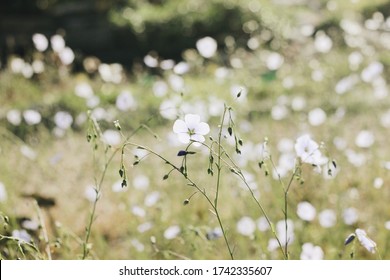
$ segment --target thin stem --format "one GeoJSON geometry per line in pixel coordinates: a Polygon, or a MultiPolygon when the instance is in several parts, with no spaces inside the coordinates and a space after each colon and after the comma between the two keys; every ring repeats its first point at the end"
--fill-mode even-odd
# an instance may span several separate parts
{"type": "MultiPolygon", "coordinates": [[[[97,204],[102,187],[104,179],[106,175],[109,166],[111,162],[120,149],[123,157],[123,151],[124,145],[123,148],[119,148],[115,149],[107,161],[107,155],[108,147],[106,147],[105,152],[105,162],[102,174],[98,183],[96,182],[97,189],[96,190],[97,192],[95,200],[93,203],[91,212],[89,218],[88,225],[87,223],[85,238],[83,244],[83,252],[82,259],[85,260],[89,253],[88,243],[90,238],[93,222],[94,222],[97,204]]],[[[143,128],[148,128],[146,124],[154,118],[154,115],[145,122],[147,123],[139,125],[130,135],[125,138],[125,142],[126,142],[143,128]]],[[[101,136],[102,134],[99,126],[95,118],[89,116],[92,123],[93,129],[101,136]]],[[[94,162],[96,162],[95,149],[93,151],[94,162]]],[[[123,138],[124,136],[120,130],[120,132],[123,138]]]]}
{"type": "MultiPolygon", "coordinates": [[[[259,208],[266,219],[267,222],[274,236],[277,241],[282,254],[285,259],[289,258],[288,257],[287,254],[284,250],[280,240],[277,235],[273,225],[266,211],[260,202],[256,197],[253,191],[246,180],[245,176],[244,175],[238,166],[223,148],[223,147],[220,148],[224,150],[223,151],[224,155],[227,157],[230,162],[231,163],[227,162],[224,158],[221,158],[222,162],[229,168],[234,171],[235,174],[239,176],[239,177],[243,182],[249,191],[252,197],[256,204],[259,208]]],[[[205,146],[210,149],[212,148],[206,144],[202,143],[205,146]]]]}
{"type": "Polygon", "coordinates": [[[202,194],[212,208],[216,216],[224,238],[231,259],[234,259],[233,254],[233,252],[227,239],[227,236],[226,231],[224,227],[218,210],[215,206],[215,205],[207,194],[205,190],[200,188],[188,175],[188,174],[181,171],[181,169],[172,163],[164,157],[151,149],[147,147],[143,146],[131,142],[127,142],[123,145],[125,146],[130,145],[147,151],[155,156],[159,158],[167,164],[171,166],[172,168],[185,177],[185,178],[188,182],[190,186],[194,187],[198,192],[202,194]]]}
{"type": "Polygon", "coordinates": [[[219,192],[221,181],[221,145],[222,133],[223,125],[227,109],[225,104],[225,106],[221,120],[220,128],[219,131],[218,136],[218,140],[217,144],[218,144],[217,160],[217,177],[216,186],[215,205],[214,203],[215,208],[218,208],[218,204],[219,192]]]}
{"type": "Polygon", "coordinates": [[[40,208],[36,200],[34,200],[34,205],[36,209],[38,216],[39,222],[42,229],[43,238],[45,243],[45,249],[48,259],[50,260],[52,259],[51,252],[50,244],[47,231],[45,224],[45,222],[40,208]]]}

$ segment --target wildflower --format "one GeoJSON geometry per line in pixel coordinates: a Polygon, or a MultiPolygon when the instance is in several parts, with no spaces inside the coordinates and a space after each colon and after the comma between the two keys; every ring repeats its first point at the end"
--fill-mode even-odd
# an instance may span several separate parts
{"type": "Polygon", "coordinates": [[[55,52],[59,52],[65,48],[65,42],[62,36],[57,34],[55,35],[53,35],[50,39],[51,44],[52,48],[55,52]]]}
{"type": "Polygon", "coordinates": [[[137,231],[141,233],[143,233],[150,230],[151,228],[152,230],[153,224],[150,222],[146,222],[141,224],[137,227],[137,231]]]}
{"type": "Polygon", "coordinates": [[[48,47],[49,43],[47,38],[42,34],[38,33],[37,33],[32,36],[32,38],[33,42],[37,50],[41,52],[45,51],[48,47]]]}
{"type": "Polygon", "coordinates": [[[322,260],[324,256],[324,253],[321,247],[317,246],[315,246],[311,243],[304,243],[302,246],[302,251],[300,257],[301,260],[322,260]]]}
{"type": "Polygon", "coordinates": [[[64,65],[69,65],[74,61],[75,57],[75,55],[72,49],[68,47],[63,48],[58,54],[61,61],[64,65]]]}
{"type": "Polygon", "coordinates": [[[93,202],[94,202],[98,199],[99,199],[101,195],[95,187],[96,186],[90,185],[89,185],[85,188],[84,195],[84,196],[88,201],[93,202]]]}
{"type": "Polygon", "coordinates": [[[136,109],[137,105],[136,101],[131,93],[131,92],[124,90],[126,91],[122,91],[118,96],[116,100],[116,106],[119,110],[124,111],[132,110],[136,109]]]}
{"type": "Polygon", "coordinates": [[[358,218],[358,213],[356,209],[351,207],[345,209],[342,214],[343,218],[345,224],[350,225],[351,225],[357,222],[359,217],[358,218]]]}
{"type": "Polygon", "coordinates": [[[276,70],[280,68],[282,65],[284,61],[284,57],[278,53],[274,52],[268,56],[268,57],[266,61],[267,68],[272,71],[272,70],[276,70]]]}
{"type": "Polygon", "coordinates": [[[208,36],[198,40],[196,43],[196,47],[200,54],[205,58],[211,58],[216,53],[217,49],[217,44],[216,40],[208,36]]]}
{"type": "Polygon", "coordinates": [[[362,246],[364,247],[370,252],[374,254],[377,246],[375,242],[369,238],[364,230],[360,229],[356,229],[355,232],[358,239],[362,246]]]}
{"type": "Polygon", "coordinates": [[[93,96],[94,94],[92,87],[86,82],[81,82],[76,85],[74,90],[76,95],[83,98],[87,99],[93,96]]]}
{"type": "Polygon", "coordinates": [[[157,191],[155,191],[150,193],[145,197],[144,204],[145,206],[150,207],[151,207],[157,203],[160,198],[160,193],[157,191]]]}
{"type": "Polygon", "coordinates": [[[313,140],[312,140],[310,136],[306,134],[298,138],[295,145],[295,150],[298,157],[300,157],[303,162],[316,165],[320,165],[324,164],[325,159],[322,155],[320,150],[319,149],[319,145],[313,140]]]}
{"type": "Polygon", "coordinates": [[[8,122],[15,126],[20,125],[20,124],[22,120],[21,112],[19,110],[15,109],[11,109],[11,110],[7,112],[6,119],[7,117],[8,122]]]}
{"type": "Polygon", "coordinates": [[[324,123],[325,122],[327,117],[325,112],[320,108],[315,108],[309,112],[308,117],[309,123],[313,126],[318,126],[324,123]]]}
{"type": "Polygon", "coordinates": [[[110,129],[107,129],[103,134],[103,141],[108,145],[115,146],[120,144],[121,142],[121,135],[118,131],[110,129]]]}
{"type": "Polygon", "coordinates": [[[374,143],[375,142],[375,138],[374,134],[370,131],[366,130],[361,130],[355,139],[355,143],[358,147],[363,148],[367,148],[371,147],[374,143]]]}
{"type": "Polygon", "coordinates": [[[334,211],[330,209],[324,209],[319,215],[319,221],[320,225],[324,228],[328,228],[333,227],[336,223],[337,220],[336,215],[334,211]]]}
{"type": "Polygon", "coordinates": [[[300,218],[305,221],[311,221],[315,218],[316,214],[316,210],[312,204],[306,201],[302,202],[300,202],[297,207],[297,214],[299,217],[300,218]]]}
{"type": "Polygon", "coordinates": [[[145,190],[149,187],[150,183],[149,178],[147,176],[140,174],[136,176],[135,176],[132,183],[133,183],[134,188],[140,190],[145,190]]]}
{"type": "Polygon", "coordinates": [[[244,216],[238,221],[237,226],[237,231],[241,234],[245,236],[252,236],[256,229],[256,224],[253,220],[253,219],[247,216],[244,216]]]}
{"type": "Polygon", "coordinates": [[[167,228],[164,232],[164,236],[165,238],[171,240],[169,239],[174,239],[181,231],[180,227],[176,225],[172,226],[171,226],[167,228]]]}
{"type": "Polygon", "coordinates": [[[13,230],[12,233],[12,237],[18,240],[20,243],[25,242],[30,242],[31,238],[30,234],[25,230],[23,229],[21,230],[13,230]]]}
{"type": "Polygon", "coordinates": [[[25,120],[28,125],[35,125],[40,123],[42,118],[40,113],[38,111],[30,109],[27,110],[23,112],[23,116],[25,120]]]}
{"type": "Polygon", "coordinates": [[[333,45],[333,41],[332,40],[325,32],[321,31],[319,31],[315,36],[314,46],[317,51],[323,53],[328,53],[331,49],[333,45]]]}
{"type": "Polygon", "coordinates": [[[64,130],[70,128],[73,122],[73,118],[71,114],[67,112],[63,111],[60,111],[56,113],[54,117],[54,121],[57,127],[58,127],[64,130]]]}
{"type": "Polygon", "coordinates": [[[192,114],[186,114],[184,120],[176,120],[174,124],[173,129],[174,133],[178,134],[179,141],[183,143],[187,144],[191,141],[194,141],[194,146],[200,146],[200,142],[204,142],[205,138],[204,135],[207,135],[210,131],[209,125],[204,122],[200,122],[200,116],[192,114]]]}

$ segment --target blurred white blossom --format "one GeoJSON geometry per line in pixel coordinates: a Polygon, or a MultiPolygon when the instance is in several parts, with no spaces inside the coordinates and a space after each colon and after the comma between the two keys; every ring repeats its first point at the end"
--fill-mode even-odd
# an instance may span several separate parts
{"type": "Polygon", "coordinates": [[[248,236],[252,236],[256,229],[256,224],[253,219],[247,216],[243,216],[237,223],[237,230],[241,235],[248,236]]]}
{"type": "Polygon", "coordinates": [[[49,43],[48,39],[44,35],[40,33],[35,33],[37,34],[33,34],[32,38],[34,45],[38,51],[42,52],[46,50],[48,47],[49,43]]]}
{"type": "Polygon", "coordinates": [[[37,111],[32,109],[28,109],[23,112],[23,115],[24,119],[28,125],[35,125],[40,123],[42,118],[40,113],[37,111]]]}
{"type": "Polygon", "coordinates": [[[321,30],[316,33],[315,38],[314,44],[315,48],[318,52],[324,53],[328,53],[331,49],[333,45],[333,43],[331,39],[324,31],[321,30]]]}
{"type": "Polygon", "coordinates": [[[344,210],[342,214],[343,219],[345,224],[350,225],[352,225],[358,221],[358,211],[354,208],[350,207],[345,209],[344,210]]]}
{"type": "Polygon", "coordinates": [[[205,57],[206,58],[211,58],[216,53],[217,49],[217,44],[216,40],[208,36],[198,40],[196,43],[196,47],[201,56],[205,57]]]}
{"type": "Polygon", "coordinates": [[[306,201],[302,202],[300,202],[297,206],[297,214],[299,218],[305,221],[313,221],[316,215],[316,210],[314,206],[310,203],[306,201]]]}
{"type": "Polygon", "coordinates": [[[302,251],[300,257],[301,260],[322,260],[324,257],[324,253],[321,247],[319,246],[315,246],[311,243],[304,243],[302,246],[302,251]]]}
{"type": "Polygon", "coordinates": [[[180,233],[181,231],[180,227],[176,225],[175,225],[168,227],[164,232],[164,237],[169,240],[172,239],[176,238],[180,233]]]}
{"type": "Polygon", "coordinates": [[[116,107],[120,110],[122,111],[135,110],[137,106],[137,103],[130,91],[124,90],[126,91],[122,91],[117,97],[116,102],[116,107]]]}
{"type": "Polygon", "coordinates": [[[337,221],[336,212],[330,209],[325,209],[319,213],[319,221],[320,225],[324,228],[328,228],[333,227],[336,223],[337,221]]]}
{"type": "Polygon", "coordinates": [[[66,129],[70,128],[73,122],[73,118],[71,114],[67,112],[63,111],[58,111],[54,116],[54,121],[57,127],[58,127],[61,129],[66,130],[66,129]]]}

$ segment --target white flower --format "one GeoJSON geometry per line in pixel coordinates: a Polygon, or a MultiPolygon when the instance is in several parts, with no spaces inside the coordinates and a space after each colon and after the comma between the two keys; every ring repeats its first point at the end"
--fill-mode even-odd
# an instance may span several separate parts
{"type": "Polygon", "coordinates": [[[32,36],[32,38],[33,42],[37,50],[41,52],[45,51],[48,47],[49,43],[47,38],[42,34],[38,33],[37,33],[32,36]]]}
{"type": "Polygon", "coordinates": [[[149,54],[144,57],[144,61],[145,65],[151,68],[154,68],[158,66],[158,59],[149,54]]]}
{"type": "Polygon", "coordinates": [[[186,114],[184,120],[176,120],[174,124],[173,129],[174,133],[178,134],[179,141],[183,143],[187,144],[191,141],[195,141],[194,146],[198,146],[202,145],[197,142],[204,142],[205,138],[204,135],[207,135],[210,131],[209,125],[204,122],[200,122],[200,116],[192,114],[186,114]]]}
{"type": "Polygon", "coordinates": [[[61,61],[64,65],[69,65],[74,61],[75,57],[75,55],[72,49],[68,47],[63,48],[58,54],[61,61]]]}
{"type": "Polygon", "coordinates": [[[361,77],[364,82],[371,82],[375,80],[378,76],[382,74],[384,67],[382,63],[375,61],[371,63],[361,72],[361,77]]]}
{"type": "Polygon", "coordinates": [[[306,134],[298,138],[295,145],[295,150],[298,157],[300,157],[303,162],[311,164],[320,165],[325,163],[325,160],[321,153],[319,149],[319,145],[313,140],[312,140],[310,136],[306,134]]]}
{"type": "Polygon", "coordinates": [[[345,224],[350,225],[351,225],[357,222],[358,220],[358,213],[356,209],[351,207],[346,209],[345,209],[342,214],[345,224]]]}
{"type": "Polygon", "coordinates": [[[374,254],[376,251],[377,244],[376,246],[376,244],[373,240],[369,238],[364,230],[360,229],[356,229],[355,232],[358,239],[362,246],[364,247],[370,252],[374,254]]]}
{"type": "Polygon", "coordinates": [[[320,225],[324,228],[328,228],[333,227],[336,223],[337,220],[336,215],[334,211],[330,209],[326,209],[319,213],[319,221],[320,225]]]}
{"type": "Polygon", "coordinates": [[[31,237],[26,230],[22,229],[23,230],[13,230],[12,233],[12,237],[18,240],[20,241],[18,242],[29,242],[31,241],[31,237]]]}
{"type": "Polygon", "coordinates": [[[272,52],[268,57],[266,61],[267,68],[270,70],[275,70],[279,69],[282,65],[284,61],[284,57],[278,53],[274,52],[272,52]]]}
{"type": "Polygon", "coordinates": [[[176,225],[172,226],[171,226],[167,228],[164,232],[164,237],[169,240],[172,239],[174,239],[181,231],[180,227],[176,225]]]}
{"type": "Polygon", "coordinates": [[[247,216],[243,216],[237,223],[237,231],[241,234],[245,236],[252,236],[256,229],[256,225],[252,218],[251,218],[247,216]]]}
{"type": "Polygon", "coordinates": [[[317,246],[315,246],[311,243],[306,243],[302,245],[302,251],[300,257],[301,260],[322,260],[324,256],[324,253],[321,247],[317,246]]]}
{"type": "Polygon", "coordinates": [[[147,176],[140,174],[135,176],[132,183],[134,188],[140,190],[145,190],[149,187],[150,183],[149,178],[147,176]]]}
{"type": "Polygon", "coordinates": [[[131,243],[135,248],[138,252],[143,252],[145,248],[145,247],[140,241],[136,239],[132,239],[131,242],[131,243]]]}
{"type": "Polygon", "coordinates": [[[28,125],[35,125],[40,123],[41,121],[41,114],[37,111],[30,109],[23,112],[23,116],[25,120],[28,125]]]}
{"type": "Polygon", "coordinates": [[[132,94],[128,91],[122,91],[118,96],[116,100],[116,106],[119,110],[124,111],[132,110],[136,109],[137,105],[137,104],[132,94]]]}
{"type": "Polygon", "coordinates": [[[73,122],[73,118],[71,114],[67,112],[63,111],[60,111],[56,113],[54,117],[54,121],[57,127],[58,127],[64,130],[69,129],[73,122]]]}
{"type": "Polygon", "coordinates": [[[373,184],[376,189],[380,189],[383,185],[384,184],[384,180],[380,177],[376,177],[374,180],[374,183],[373,184]]]}
{"type": "Polygon", "coordinates": [[[210,58],[216,53],[217,49],[217,44],[216,40],[210,37],[205,37],[201,39],[199,39],[196,43],[196,47],[198,51],[202,56],[206,58],[210,58]]]}
{"type": "Polygon", "coordinates": [[[137,227],[137,231],[141,233],[143,233],[151,229],[152,229],[153,225],[151,222],[146,222],[142,224],[141,224],[137,227]]]}
{"type": "Polygon", "coordinates": [[[141,207],[136,205],[132,207],[131,210],[131,211],[135,216],[140,217],[145,217],[146,213],[146,211],[141,207]]]}
{"type": "Polygon", "coordinates": [[[318,126],[322,124],[326,121],[327,116],[325,112],[320,108],[315,108],[309,112],[308,117],[309,123],[313,126],[318,126]]]}
{"type": "Polygon", "coordinates": [[[19,110],[15,109],[10,109],[12,110],[8,111],[6,117],[8,121],[9,122],[13,125],[17,126],[18,124],[19,126],[22,120],[21,113],[19,110]]]}
{"type": "Polygon", "coordinates": [[[120,144],[121,142],[121,134],[116,130],[107,129],[103,134],[103,138],[104,142],[108,145],[115,146],[120,144]]]}
{"type": "Polygon", "coordinates": [[[331,50],[333,43],[331,39],[326,33],[321,30],[322,31],[318,31],[315,37],[314,45],[316,50],[319,52],[323,53],[327,53],[331,50]]]}
{"type": "Polygon", "coordinates": [[[315,218],[316,214],[316,210],[312,204],[306,201],[302,202],[300,202],[297,207],[297,214],[299,217],[300,218],[305,221],[311,221],[315,218]]]}
{"type": "Polygon", "coordinates": [[[145,206],[150,207],[151,207],[157,203],[160,198],[160,193],[157,191],[155,191],[150,193],[145,197],[144,204],[145,206]]]}
{"type": "Polygon", "coordinates": [[[173,69],[174,73],[180,75],[182,75],[186,73],[190,70],[190,65],[186,62],[182,62],[184,61],[180,62],[176,65],[175,66],[173,69]]]}
{"type": "Polygon", "coordinates": [[[85,198],[89,201],[93,203],[94,202],[98,199],[99,199],[101,195],[93,185],[88,185],[85,189],[84,194],[85,198]]]}
{"type": "Polygon", "coordinates": [[[168,85],[163,81],[156,81],[153,86],[153,91],[155,96],[158,97],[162,97],[166,95],[168,91],[168,85]]]}
{"type": "Polygon", "coordinates": [[[93,96],[94,94],[92,87],[86,82],[80,82],[82,83],[78,83],[75,87],[75,94],[80,97],[87,99],[93,96]]]}
{"type": "Polygon", "coordinates": [[[371,131],[365,130],[361,130],[363,131],[360,131],[355,140],[355,144],[359,147],[364,148],[368,148],[373,145],[375,141],[375,137],[373,133],[371,131]]]}
{"type": "Polygon", "coordinates": [[[59,52],[63,49],[65,48],[65,42],[62,36],[61,36],[57,34],[53,36],[50,39],[51,44],[52,48],[55,52],[59,52]]]}

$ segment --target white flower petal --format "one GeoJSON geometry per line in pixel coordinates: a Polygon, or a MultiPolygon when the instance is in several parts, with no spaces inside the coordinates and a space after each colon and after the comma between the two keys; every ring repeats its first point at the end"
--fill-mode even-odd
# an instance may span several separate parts
{"type": "Polygon", "coordinates": [[[356,233],[358,239],[362,246],[364,247],[370,252],[374,254],[376,252],[376,248],[377,246],[375,242],[369,238],[364,230],[360,229],[356,229],[355,233],[356,233]]]}
{"type": "Polygon", "coordinates": [[[176,133],[186,133],[188,132],[188,128],[186,124],[183,120],[176,120],[173,127],[173,131],[176,133]]]}
{"type": "Polygon", "coordinates": [[[197,134],[195,134],[191,136],[191,140],[198,142],[204,142],[205,140],[204,136],[197,134]]]}
{"type": "Polygon", "coordinates": [[[199,125],[200,121],[200,116],[198,115],[192,114],[188,114],[186,115],[185,116],[185,122],[188,128],[188,129],[193,130],[199,125]]]}
{"type": "Polygon", "coordinates": [[[188,144],[190,141],[190,135],[186,133],[179,133],[178,135],[179,141],[185,144],[188,144]]]}
{"type": "Polygon", "coordinates": [[[210,128],[208,124],[203,122],[199,123],[197,127],[196,127],[194,132],[197,134],[205,135],[209,133],[210,132],[210,128]]]}

